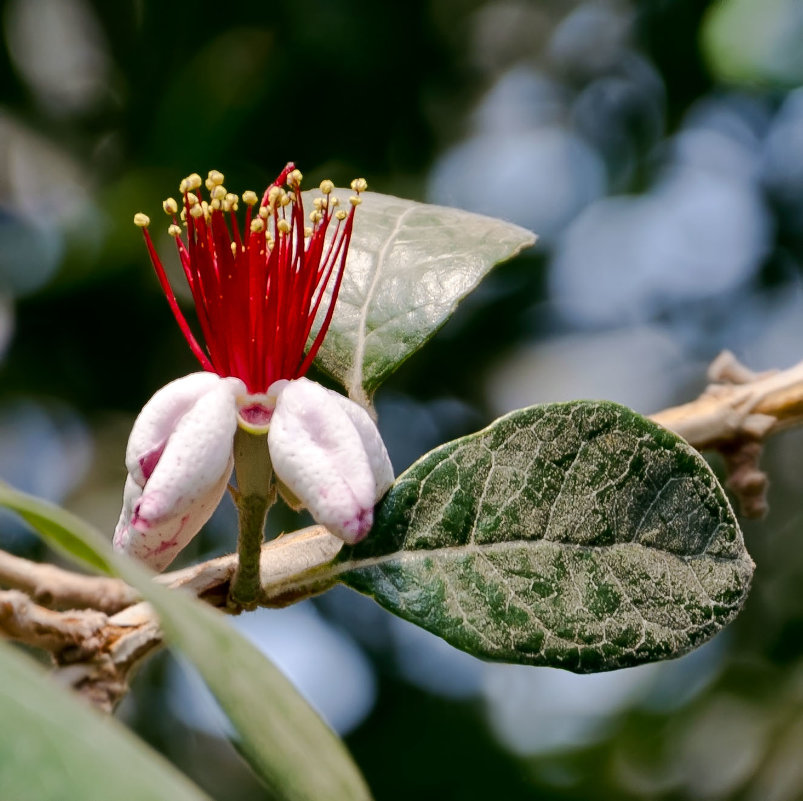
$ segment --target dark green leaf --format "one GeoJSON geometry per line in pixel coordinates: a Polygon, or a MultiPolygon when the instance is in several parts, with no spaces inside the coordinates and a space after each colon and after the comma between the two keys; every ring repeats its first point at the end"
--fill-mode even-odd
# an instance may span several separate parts
{"type": "Polygon", "coordinates": [[[16,801],[120,801],[151,801],[168,798],[172,801],[209,801],[208,797],[161,757],[111,717],[99,714],[86,703],[57,686],[41,667],[11,646],[0,641],[0,670],[3,686],[0,701],[0,798],[16,801]]]}
{"type": "Polygon", "coordinates": [[[223,615],[184,592],[172,591],[153,583],[151,573],[132,560],[113,552],[111,545],[98,531],[66,511],[0,483],[0,504],[14,510],[27,520],[51,543],[80,542],[91,555],[86,561],[91,565],[108,564],[120,576],[139,591],[156,609],[167,639],[194,664],[230,719],[239,737],[238,745],[255,770],[273,790],[276,798],[288,801],[361,801],[371,796],[342,742],[322,721],[279,670],[252,644],[230,626],[223,615]]]}
{"type": "MultiPolygon", "coordinates": [[[[446,322],[460,301],[473,290],[494,265],[508,259],[535,242],[534,234],[511,223],[451,208],[429,205],[366,191],[356,217],[347,266],[331,326],[315,362],[344,385],[353,398],[364,403],[379,385],[446,322]]],[[[342,201],[351,194],[346,188],[339,191],[342,201]]],[[[310,199],[320,193],[310,192],[310,199]]]]}
{"type": "Polygon", "coordinates": [[[378,509],[375,527],[367,541],[341,552],[337,569],[341,581],[372,596],[387,609],[439,635],[456,646],[484,658],[537,665],[557,666],[580,672],[600,671],[677,656],[704,642],[736,615],[748,592],[753,566],[727,498],[704,460],[682,439],[624,408],[608,402],[576,402],[535,407],[508,414],[483,431],[445,445],[423,457],[399,478],[378,509]]]}

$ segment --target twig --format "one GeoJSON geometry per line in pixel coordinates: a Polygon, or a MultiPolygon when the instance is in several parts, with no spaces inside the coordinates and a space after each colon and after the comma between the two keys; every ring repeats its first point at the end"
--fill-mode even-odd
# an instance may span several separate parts
{"type": "Polygon", "coordinates": [[[37,563],[0,551],[0,586],[21,590],[33,600],[52,609],[80,609],[89,608],[112,614],[131,605],[138,599],[138,594],[129,586],[119,579],[82,575],[48,564],[37,563]]]}
{"type": "MultiPolygon", "coordinates": [[[[271,607],[286,605],[285,589],[290,585],[297,583],[299,575],[311,572],[331,561],[343,546],[343,542],[322,526],[315,525],[279,537],[263,545],[260,562],[260,605],[271,607]]],[[[226,607],[229,587],[237,565],[237,554],[230,554],[180,570],[158,576],[154,580],[173,588],[182,588],[191,592],[215,606],[226,607]]]]}
{"type": "MultiPolygon", "coordinates": [[[[74,688],[102,710],[111,711],[126,693],[131,675],[142,659],[163,643],[157,616],[149,604],[140,601],[137,592],[120,580],[83,575],[47,565],[41,565],[0,551],[0,584],[15,588],[0,592],[0,635],[50,652],[56,665],[55,674],[59,681],[74,688]],[[85,608],[62,611],[47,607],[62,605],[68,599],[79,600],[85,608]],[[125,600],[127,607],[110,616],[99,609],[103,604],[112,609],[125,600]],[[30,598],[35,594],[40,605],[30,598]]],[[[289,602],[288,586],[298,586],[300,577],[331,561],[344,544],[321,526],[313,526],[284,536],[263,545],[260,563],[261,606],[280,606],[289,602]]],[[[237,564],[237,554],[229,554],[204,563],[156,577],[155,581],[171,587],[188,590],[211,604],[231,612],[229,590],[237,564]]],[[[309,585],[308,595],[316,590],[314,582],[309,585]]]]}
{"type": "Polygon", "coordinates": [[[732,353],[724,351],[710,365],[708,375],[712,382],[697,400],[656,413],[651,419],[680,435],[698,450],[718,450],[723,455],[728,473],[727,485],[739,499],[743,515],[747,517],[762,517],[767,511],[766,493],[769,479],[759,466],[764,439],[779,431],[803,423],[803,362],[785,370],[756,374],[740,363],[732,353]]]}
{"type": "Polygon", "coordinates": [[[654,413],[651,419],[680,435],[698,450],[717,449],[725,443],[748,440],[762,440],[783,429],[803,424],[803,361],[786,370],[759,374],[750,373],[729,351],[723,351],[709,368],[709,377],[712,382],[695,401],[654,413]]]}
{"type": "MultiPolygon", "coordinates": [[[[0,591],[0,635],[49,652],[54,660],[56,679],[74,688],[102,710],[111,711],[127,691],[130,674],[144,656],[161,645],[162,637],[156,616],[147,604],[141,603],[110,617],[102,612],[88,609],[65,611],[55,611],[34,603],[26,594],[18,590],[0,591]]],[[[92,578],[76,575],[77,580],[92,578]]]]}
{"type": "Polygon", "coordinates": [[[79,610],[68,612],[53,611],[35,603],[23,592],[16,590],[0,591],[0,632],[7,637],[50,652],[57,655],[68,649],[75,650],[84,655],[93,653],[101,646],[103,628],[108,624],[108,617],[101,612],[90,610],[79,610]]]}

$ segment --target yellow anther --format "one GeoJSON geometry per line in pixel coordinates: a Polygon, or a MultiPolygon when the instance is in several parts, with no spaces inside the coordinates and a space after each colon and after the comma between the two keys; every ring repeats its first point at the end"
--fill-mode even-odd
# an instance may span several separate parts
{"type": "Polygon", "coordinates": [[[186,222],[186,209],[184,208],[183,207],[180,213],[180,218],[182,222],[186,222]]]}
{"type": "Polygon", "coordinates": [[[186,178],[187,184],[187,188],[190,190],[195,190],[199,189],[202,185],[202,179],[198,173],[193,173],[186,178]]]}
{"type": "Polygon", "coordinates": [[[283,190],[277,186],[272,186],[268,193],[268,201],[270,206],[274,206],[276,203],[278,198],[283,194],[283,190]]]}
{"type": "Polygon", "coordinates": [[[312,228],[308,226],[304,228],[304,234],[305,238],[309,238],[312,236],[313,230],[312,228]]]}
{"type": "Polygon", "coordinates": [[[255,218],[251,223],[250,228],[251,232],[256,233],[261,231],[265,228],[264,221],[260,218],[255,218]]]}
{"type": "Polygon", "coordinates": [[[347,216],[347,214],[344,210],[340,209],[335,214],[336,219],[340,221],[344,220],[347,216]]]}
{"type": "Polygon", "coordinates": [[[258,201],[258,196],[253,190],[247,190],[242,193],[242,198],[243,202],[250,206],[255,205],[258,201]]]}
{"type": "Polygon", "coordinates": [[[213,186],[218,186],[224,183],[224,175],[220,171],[214,170],[210,170],[208,174],[208,180],[211,182],[213,186]]]}
{"type": "Polygon", "coordinates": [[[309,218],[314,224],[318,224],[322,220],[323,216],[319,210],[314,210],[309,214],[309,218]]]}
{"type": "Polygon", "coordinates": [[[267,219],[270,215],[270,209],[266,206],[261,206],[258,212],[259,216],[263,219],[267,219]]]}
{"type": "Polygon", "coordinates": [[[236,256],[237,252],[237,243],[235,242],[231,242],[230,245],[233,257],[234,256],[236,256]]]}
{"type": "Polygon", "coordinates": [[[234,193],[226,193],[225,200],[232,204],[237,204],[240,198],[234,193]]]}
{"type": "Polygon", "coordinates": [[[176,224],[171,224],[168,228],[168,234],[173,237],[178,237],[181,233],[181,227],[176,224]]]}
{"type": "Polygon", "coordinates": [[[188,191],[188,182],[186,178],[181,180],[179,187],[179,191],[182,196],[188,191]]]}
{"type": "Polygon", "coordinates": [[[351,196],[349,199],[350,204],[355,207],[361,204],[362,200],[362,199],[357,196],[351,196]]]}
{"type": "Polygon", "coordinates": [[[190,210],[190,213],[193,218],[197,219],[204,215],[204,208],[199,204],[193,205],[190,210]]]}
{"type": "Polygon", "coordinates": [[[290,222],[285,219],[280,219],[277,223],[276,227],[278,232],[281,234],[286,234],[290,232],[291,228],[290,222]]]}
{"type": "Polygon", "coordinates": [[[170,197],[165,200],[162,205],[164,210],[166,214],[171,215],[177,213],[178,208],[178,204],[174,198],[170,197]]]}
{"type": "Polygon", "coordinates": [[[291,203],[292,203],[296,202],[297,198],[296,194],[294,191],[290,191],[288,192],[287,193],[287,197],[291,203]]]}
{"type": "Polygon", "coordinates": [[[320,186],[320,190],[324,195],[328,195],[334,190],[334,184],[330,179],[326,179],[321,182],[320,186]]]}
{"type": "Polygon", "coordinates": [[[301,172],[297,169],[295,169],[289,173],[287,177],[287,184],[290,186],[299,187],[301,183],[303,176],[301,172]]]}
{"type": "Polygon", "coordinates": [[[340,201],[338,197],[337,196],[333,196],[329,198],[329,205],[333,207],[339,206],[340,202],[340,201]]]}
{"type": "Polygon", "coordinates": [[[214,198],[208,205],[214,210],[219,210],[221,207],[221,200],[214,198]]]}
{"type": "Polygon", "coordinates": [[[289,193],[283,192],[280,198],[279,202],[281,206],[288,206],[291,202],[291,198],[289,193]]]}
{"type": "Polygon", "coordinates": [[[350,185],[353,192],[359,193],[367,190],[367,183],[366,179],[362,178],[357,178],[352,181],[350,185]]]}
{"type": "Polygon", "coordinates": [[[211,198],[217,200],[221,200],[225,198],[227,194],[225,187],[221,185],[215,185],[211,192],[211,198]]]}
{"type": "Polygon", "coordinates": [[[324,205],[325,199],[323,198],[318,197],[313,199],[313,205],[315,209],[319,209],[324,205]]]}
{"type": "Polygon", "coordinates": [[[196,194],[192,192],[188,192],[186,198],[188,204],[192,207],[198,204],[199,200],[196,194]]]}
{"type": "Polygon", "coordinates": [[[141,228],[147,228],[150,223],[150,218],[146,214],[139,212],[134,215],[134,224],[141,228]]]}

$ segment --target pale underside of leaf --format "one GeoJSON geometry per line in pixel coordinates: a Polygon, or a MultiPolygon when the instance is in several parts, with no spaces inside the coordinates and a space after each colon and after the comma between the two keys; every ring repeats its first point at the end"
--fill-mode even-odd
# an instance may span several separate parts
{"type": "MultiPolygon", "coordinates": [[[[378,385],[442,326],[454,311],[459,301],[472,291],[495,264],[508,259],[535,242],[533,233],[507,222],[459,210],[365,192],[357,212],[347,265],[331,325],[315,362],[344,385],[353,399],[366,405],[378,385]]],[[[324,314],[320,312],[311,336],[315,336],[324,314]]],[[[340,189],[342,197],[351,193],[340,189]]]]}
{"type": "Polygon", "coordinates": [[[711,637],[737,613],[746,596],[753,568],[728,501],[704,460],[682,440],[622,407],[601,401],[535,407],[510,414],[481,432],[445,445],[424,457],[400,477],[378,509],[376,525],[368,541],[342,552],[336,569],[341,581],[370,595],[397,614],[436,633],[458,647],[487,659],[562,667],[580,672],[604,670],[680,655],[711,637]]]}

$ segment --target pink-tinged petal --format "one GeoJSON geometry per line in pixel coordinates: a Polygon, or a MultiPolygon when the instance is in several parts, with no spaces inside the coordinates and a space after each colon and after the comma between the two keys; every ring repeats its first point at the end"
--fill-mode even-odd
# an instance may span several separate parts
{"type": "Polygon", "coordinates": [[[116,548],[139,558],[158,571],[165,568],[207,521],[220,501],[233,467],[232,443],[237,424],[237,396],[246,389],[239,379],[203,373],[192,375],[171,383],[154,395],[138,418],[134,426],[127,451],[128,476],[124,492],[123,507],[114,538],[116,548]]]}
{"type": "Polygon", "coordinates": [[[287,383],[279,393],[268,436],[270,455],[277,478],[302,502],[316,520],[349,544],[356,543],[367,534],[373,524],[373,509],[377,496],[377,484],[369,457],[360,432],[351,417],[332,393],[315,383],[302,378],[287,383]]]}
{"type": "Polygon", "coordinates": [[[133,516],[134,510],[142,494],[142,489],[136,482],[131,475],[127,475],[126,481],[124,489],[123,504],[120,517],[114,533],[113,542],[115,549],[126,552],[128,548],[131,532],[131,520],[133,516]]]}
{"type": "Polygon", "coordinates": [[[130,476],[126,483],[123,511],[114,536],[114,545],[116,549],[140,560],[156,571],[164,570],[207,522],[218,505],[226,489],[233,462],[231,456],[228,465],[216,484],[195,500],[190,509],[175,517],[166,519],[157,525],[147,527],[143,530],[132,522],[133,513],[142,492],[130,476]]]}
{"type": "Polygon", "coordinates": [[[202,396],[219,385],[222,379],[214,373],[198,372],[173,381],[155,393],[142,409],[133,426],[126,453],[126,468],[140,486],[144,486],[153,471],[161,456],[167,441],[179,421],[202,396]]]}
{"type": "Polygon", "coordinates": [[[142,496],[134,512],[133,523],[137,528],[144,529],[184,515],[198,499],[206,495],[210,487],[217,486],[223,474],[230,475],[233,439],[237,426],[236,397],[242,386],[238,379],[218,379],[216,385],[200,396],[178,421],[167,439],[157,463],[146,482],[142,496]]]}

